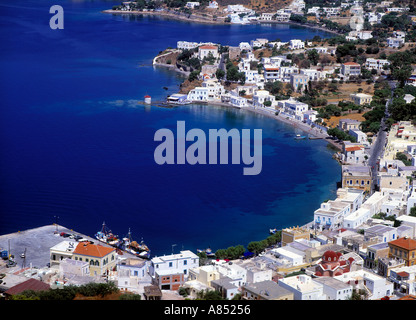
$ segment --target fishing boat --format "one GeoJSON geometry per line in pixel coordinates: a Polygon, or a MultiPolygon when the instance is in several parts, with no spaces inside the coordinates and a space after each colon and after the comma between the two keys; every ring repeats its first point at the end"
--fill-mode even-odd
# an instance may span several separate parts
{"type": "Polygon", "coordinates": [[[122,243],[120,247],[123,250],[133,254],[139,257],[145,258],[149,258],[150,256],[150,250],[147,245],[143,242],[143,239],[139,244],[138,242],[133,240],[132,237],[130,229],[127,235],[122,239],[122,243]]]}
{"type": "Polygon", "coordinates": [[[103,222],[102,229],[95,234],[96,239],[100,241],[116,247],[118,247],[121,242],[117,235],[114,234],[106,227],[105,222],[103,222]]]}
{"type": "Polygon", "coordinates": [[[137,256],[144,258],[149,258],[150,256],[150,250],[146,244],[142,241],[139,243],[135,241],[132,241],[129,246],[130,252],[136,255],[137,256]]]}
{"type": "Polygon", "coordinates": [[[306,136],[302,136],[299,134],[297,134],[294,139],[297,140],[301,140],[306,139],[306,136]]]}

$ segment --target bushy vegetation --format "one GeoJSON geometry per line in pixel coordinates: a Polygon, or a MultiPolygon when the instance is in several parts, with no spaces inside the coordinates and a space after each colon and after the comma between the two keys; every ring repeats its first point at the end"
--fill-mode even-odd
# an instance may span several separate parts
{"type": "Polygon", "coordinates": [[[335,137],[340,140],[345,141],[347,141],[356,142],[356,138],[352,136],[340,129],[335,127],[336,128],[331,128],[327,130],[328,135],[335,137]]]}
{"type": "Polygon", "coordinates": [[[119,291],[118,287],[112,282],[106,283],[89,283],[81,286],[69,285],[71,286],[66,286],[62,289],[52,289],[45,291],[37,291],[29,290],[25,291],[20,294],[16,295],[10,297],[10,300],[72,300],[78,295],[86,297],[104,297],[109,294],[118,293],[119,291]]]}
{"type": "MultiPolygon", "coordinates": [[[[252,253],[257,255],[263,251],[267,248],[277,244],[281,241],[281,231],[277,231],[277,232],[271,235],[265,239],[260,241],[255,241],[249,242],[247,246],[247,250],[252,253]]],[[[218,249],[215,253],[215,257],[218,259],[231,259],[229,260],[241,258],[246,251],[243,245],[238,245],[234,247],[230,247],[226,249],[218,249]]]]}
{"type": "Polygon", "coordinates": [[[401,225],[401,221],[400,220],[396,220],[396,217],[393,215],[388,216],[386,213],[382,212],[381,212],[372,216],[372,218],[377,219],[392,221],[394,222],[393,226],[395,227],[399,227],[401,225]]]}

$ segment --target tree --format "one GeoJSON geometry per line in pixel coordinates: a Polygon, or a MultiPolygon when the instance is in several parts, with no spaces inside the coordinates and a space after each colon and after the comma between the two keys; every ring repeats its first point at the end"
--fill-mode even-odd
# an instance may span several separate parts
{"type": "Polygon", "coordinates": [[[216,72],[216,75],[217,79],[223,79],[225,75],[225,71],[219,68],[218,68],[216,72]]]}
{"type": "Polygon", "coordinates": [[[189,74],[188,79],[191,82],[198,79],[198,78],[200,71],[198,70],[194,70],[196,71],[193,71],[189,74]]]}
{"type": "Polygon", "coordinates": [[[248,251],[252,252],[257,255],[259,253],[264,249],[261,246],[260,242],[256,241],[252,241],[254,242],[250,242],[247,246],[248,251]]]}
{"type": "Polygon", "coordinates": [[[317,50],[315,49],[311,49],[313,50],[309,50],[307,56],[308,54],[308,59],[310,60],[313,65],[317,65],[317,64],[319,60],[319,54],[317,50]]]}

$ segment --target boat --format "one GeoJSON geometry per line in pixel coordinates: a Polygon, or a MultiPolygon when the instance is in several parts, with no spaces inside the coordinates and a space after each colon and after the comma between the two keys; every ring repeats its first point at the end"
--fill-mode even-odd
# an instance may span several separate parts
{"type": "Polygon", "coordinates": [[[111,245],[116,247],[120,245],[121,241],[118,237],[118,236],[114,234],[106,227],[105,222],[103,222],[102,229],[95,234],[96,239],[107,244],[111,245]]]}
{"type": "Polygon", "coordinates": [[[169,104],[178,105],[183,105],[190,104],[191,102],[191,101],[187,99],[187,95],[185,94],[172,94],[172,95],[168,97],[166,102],[169,104]]]}
{"type": "Polygon", "coordinates": [[[297,140],[301,140],[306,139],[306,136],[302,136],[299,134],[297,134],[294,139],[297,140]]]}
{"type": "Polygon", "coordinates": [[[204,250],[198,249],[197,250],[198,253],[204,253],[208,256],[206,257],[213,257],[215,256],[215,252],[214,254],[211,248],[208,248],[204,250]]]}
{"type": "Polygon", "coordinates": [[[137,256],[143,258],[149,258],[150,256],[150,250],[146,244],[144,243],[143,238],[139,244],[137,241],[132,240],[131,232],[129,228],[129,231],[127,235],[122,239],[122,243],[120,249],[121,249],[137,256]]]}
{"type": "Polygon", "coordinates": [[[275,229],[270,229],[269,232],[271,234],[275,234],[277,231],[276,227],[275,229]]]}
{"type": "Polygon", "coordinates": [[[134,254],[139,257],[145,258],[149,258],[150,256],[150,250],[146,244],[142,241],[139,243],[135,241],[132,241],[129,246],[130,252],[134,254]]]}

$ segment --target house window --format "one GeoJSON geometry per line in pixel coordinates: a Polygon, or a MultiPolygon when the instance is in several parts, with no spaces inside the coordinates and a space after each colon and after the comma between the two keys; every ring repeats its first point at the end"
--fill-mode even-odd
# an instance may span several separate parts
{"type": "Polygon", "coordinates": [[[171,262],[169,262],[169,267],[172,267],[173,265],[173,263],[171,262]]]}
{"type": "Polygon", "coordinates": [[[184,265],[187,265],[187,260],[184,260],[184,265]]]}

